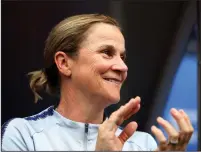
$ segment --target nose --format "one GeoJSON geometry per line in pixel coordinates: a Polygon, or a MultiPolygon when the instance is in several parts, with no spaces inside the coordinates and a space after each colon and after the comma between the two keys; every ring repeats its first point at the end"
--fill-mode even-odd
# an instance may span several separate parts
{"type": "Polygon", "coordinates": [[[128,68],[124,61],[119,57],[116,61],[116,63],[112,66],[112,70],[118,71],[121,72],[127,72],[128,70],[128,68]]]}

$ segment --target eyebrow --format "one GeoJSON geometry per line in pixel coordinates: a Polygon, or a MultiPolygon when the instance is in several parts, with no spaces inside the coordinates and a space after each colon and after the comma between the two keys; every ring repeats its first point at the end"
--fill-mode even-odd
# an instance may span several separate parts
{"type": "MultiPolygon", "coordinates": [[[[113,45],[109,45],[105,44],[107,45],[103,45],[99,47],[99,49],[108,48],[113,50],[117,50],[116,49],[113,45]]],[[[122,55],[126,54],[126,50],[123,50],[123,52],[122,50],[120,54],[122,55]]]]}

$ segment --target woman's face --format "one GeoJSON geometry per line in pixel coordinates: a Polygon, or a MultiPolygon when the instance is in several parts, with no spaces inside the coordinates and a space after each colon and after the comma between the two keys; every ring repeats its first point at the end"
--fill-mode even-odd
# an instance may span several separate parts
{"type": "Polygon", "coordinates": [[[92,26],[87,32],[87,36],[80,46],[78,58],[76,60],[73,65],[72,70],[71,80],[72,80],[74,86],[78,89],[85,95],[88,97],[96,97],[94,99],[100,99],[103,101],[107,102],[108,105],[118,102],[120,99],[120,90],[123,83],[127,76],[127,72],[128,68],[124,62],[125,56],[125,43],[124,38],[122,34],[118,28],[112,25],[103,23],[97,23],[92,26]]]}

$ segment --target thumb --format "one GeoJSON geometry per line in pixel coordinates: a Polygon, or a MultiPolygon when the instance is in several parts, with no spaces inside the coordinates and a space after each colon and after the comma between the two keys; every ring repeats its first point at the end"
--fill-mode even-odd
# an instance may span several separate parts
{"type": "Polygon", "coordinates": [[[119,138],[123,145],[125,143],[126,141],[126,139],[127,141],[129,137],[130,138],[136,130],[138,125],[137,124],[136,122],[130,122],[130,123],[126,125],[126,126],[119,136],[118,138],[119,138]]]}

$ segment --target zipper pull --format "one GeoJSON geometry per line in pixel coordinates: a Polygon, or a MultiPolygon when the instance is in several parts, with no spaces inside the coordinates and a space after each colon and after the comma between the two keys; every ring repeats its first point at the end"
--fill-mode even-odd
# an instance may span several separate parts
{"type": "Polygon", "coordinates": [[[88,133],[88,128],[89,124],[87,124],[89,123],[85,124],[85,133],[88,133]]]}

